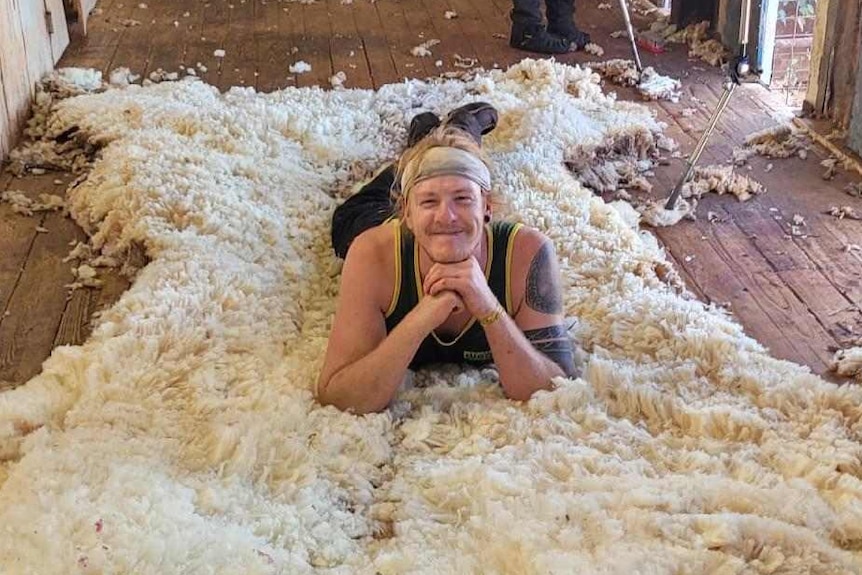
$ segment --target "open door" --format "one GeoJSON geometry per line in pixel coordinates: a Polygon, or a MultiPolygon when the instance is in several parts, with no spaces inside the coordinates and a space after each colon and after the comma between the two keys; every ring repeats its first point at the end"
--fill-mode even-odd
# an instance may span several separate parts
{"type": "Polygon", "coordinates": [[[817,5],[828,0],[764,0],[762,4],[760,33],[759,37],[761,49],[758,55],[757,65],[762,72],[761,81],[775,91],[780,91],[784,96],[785,104],[793,108],[801,108],[806,94],[811,77],[812,56],[815,44],[815,28],[818,17],[817,12],[817,5]]]}

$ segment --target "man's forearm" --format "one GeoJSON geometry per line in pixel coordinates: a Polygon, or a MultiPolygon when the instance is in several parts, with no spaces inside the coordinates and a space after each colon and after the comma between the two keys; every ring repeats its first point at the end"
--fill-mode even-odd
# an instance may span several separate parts
{"type": "Polygon", "coordinates": [[[427,335],[427,331],[409,313],[404,319],[371,353],[339,370],[326,382],[322,382],[318,391],[318,399],[323,404],[330,404],[342,410],[349,410],[357,414],[362,414],[381,411],[389,404],[403,380],[409,365],[419,346],[427,335]]]}
{"type": "Polygon", "coordinates": [[[503,314],[497,321],[485,327],[485,333],[498,369],[502,386],[507,397],[517,400],[526,401],[539,389],[551,389],[551,378],[565,375],[563,369],[535,348],[510,316],[503,314]]]}

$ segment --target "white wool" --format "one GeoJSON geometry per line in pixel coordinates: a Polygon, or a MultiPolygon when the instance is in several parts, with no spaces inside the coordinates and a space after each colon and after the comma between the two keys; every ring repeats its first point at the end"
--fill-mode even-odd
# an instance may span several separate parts
{"type": "Polygon", "coordinates": [[[680,81],[657,73],[652,67],[648,67],[643,70],[640,81],[637,87],[639,92],[644,95],[647,99],[654,100],[666,100],[674,102],[678,102],[681,95],[682,86],[680,81]]]}
{"type": "Polygon", "coordinates": [[[762,193],[764,189],[760,183],[747,176],[734,172],[732,165],[708,165],[696,167],[691,178],[683,187],[682,196],[686,198],[693,197],[698,198],[707,193],[714,192],[720,195],[728,193],[735,195],[739,201],[746,201],[754,195],[762,193]]]}
{"type": "Polygon", "coordinates": [[[474,58],[463,57],[456,53],[453,56],[454,61],[453,65],[458,68],[468,69],[474,67],[478,65],[478,60],[474,58]]]}
{"type": "Polygon", "coordinates": [[[847,184],[844,188],[844,192],[853,197],[862,197],[862,182],[851,183],[847,184]]]}
{"type": "Polygon", "coordinates": [[[448,10],[444,12],[444,17],[447,19],[454,19],[458,17],[458,16],[457,12],[449,10],[448,10]]]}
{"type": "Polygon", "coordinates": [[[804,132],[796,128],[791,124],[780,124],[749,134],[745,140],[745,147],[752,152],[770,158],[787,158],[798,154],[803,159],[802,153],[810,146],[810,140],[804,132]]]}
{"type": "Polygon", "coordinates": [[[329,78],[330,84],[333,88],[339,88],[343,87],[344,83],[347,79],[346,75],[343,71],[339,71],[334,75],[329,78]]]}
{"type": "Polygon", "coordinates": [[[118,67],[110,72],[109,77],[109,82],[111,85],[120,87],[125,86],[135,82],[140,78],[140,76],[132,73],[128,67],[118,67]]]}
{"type": "Polygon", "coordinates": [[[101,71],[93,69],[88,69],[69,67],[58,69],[55,74],[57,81],[77,87],[84,91],[92,91],[98,89],[102,86],[102,75],[101,71]]]}
{"type": "Polygon", "coordinates": [[[300,60],[289,66],[289,72],[293,74],[300,74],[312,71],[311,65],[304,61],[300,60]]]}
{"type": "Polygon", "coordinates": [[[213,51],[213,56],[217,58],[224,58],[227,52],[223,49],[217,49],[213,51]]]}
{"type": "Polygon", "coordinates": [[[641,216],[639,212],[628,202],[619,200],[608,203],[608,205],[614,208],[620,215],[622,219],[627,225],[633,229],[637,229],[639,225],[641,216]]]}
{"type": "Polygon", "coordinates": [[[595,56],[602,57],[604,54],[604,49],[599,45],[595,43],[591,42],[584,45],[584,51],[590,54],[597,55],[595,56]]]}
{"type": "Polygon", "coordinates": [[[672,42],[685,43],[689,45],[689,57],[695,58],[699,58],[713,66],[720,66],[729,59],[729,52],[719,41],[709,37],[709,21],[702,21],[702,22],[690,25],[684,29],[675,32],[668,35],[667,39],[672,42]]]}
{"type": "Polygon", "coordinates": [[[645,241],[617,212],[569,176],[563,157],[576,146],[598,147],[615,133],[652,132],[660,128],[648,108],[602,95],[590,71],[543,60],[526,60],[506,71],[479,72],[472,81],[406,82],[372,91],[293,89],[267,94],[236,88],[224,94],[200,81],[171,82],[67,99],[54,109],[44,131],[47,139],[72,127],[103,147],[87,179],[69,191],[70,212],[92,236],[93,249],[113,254],[140,243],[150,259],[127,292],[101,316],[86,344],[56,348],[39,376],[0,397],[0,564],[20,572],[187,573],[759,573],[859,572],[862,531],[859,425],[862,390],[829,384],[801,367],[772,358],[722,310],[680,296],[658,273],[667,266],[655,241],[645,241]],[[354,183],[354,165],[376,168],[402,151],[408,120],[420,110],[444,111],[481,98],[500,110],[500,125],[483,140],[497,184],[517,218],[544,231],[554,243],[561,266],[566,316],[578,319],[571,332],[589,355],[583,378],[556,380],[556,388],[522,404],[503,399],[495,370],[444,368],[417,373],[386,413],[358,417],[315,404],[310,392],[321,365],[338,288],[340,263],[332,256],[328,228],[337,193],[354,183]]]}
{"type": "Polygon", "coordinates": [[[413,56],[418,57],[428,57],[432,55],[430,48],[440,43],[440,39],[430,39],[412,48],[410,52],[413,56]]]}
{"type": "Polygon", "coordinates": [[[838,350],[833,357],[830,368],[833,371],[842,376],[854,377],[862,383],[862,347],[854,347],[848,349],[838,350]]]}
{"type": "Polygon", "coordinates": [[[9,203],[13,211],[22,215],[31,216],[36,212],[64,210],[65,206],[65,201],[63,197],[57,195],[41,193],[38,197],[38,201],[32,199],[23,192],[16,190],[10,190],[0,193],[0,201],[9,203]]]}
{"type": "Polygon", "coordinates": [[[819,164],[827,169],[824,172],[821,177],[825,180],[829,180],[833,179],[838,169],[839,159],[834,157],[830,157],[821,161],[819,164]]]}
{"type": "Polygon", "coordinates": [[[587,64],[613,83],[624,86],[635,86],[645,99],[652,100],[660,99],[677,102],[681,94],[681,85],[680,81],[659,74],[651,67],[644,68],[642,74],[638,73],[635,61],[622,59],[612,59],[607,61],[587,64]]]}
{"type": "Polygon", "coordinates": [[[675,225],[684,218],[692,214],[694,210],[692,204],[680,198],[672,210],[669,210],[664,207],[666,199],[645,202],[636,208],[640,213],[643,221],[648,224],[654,227],[666,227],[675,225]]]}
{"type": "Polygon", "coordinates": [[[827,212],[828,214],[840,219],[844,219],[844,218],[856,220],[862,220],[862,215],[851,206],[831,206],[827,212]]]}

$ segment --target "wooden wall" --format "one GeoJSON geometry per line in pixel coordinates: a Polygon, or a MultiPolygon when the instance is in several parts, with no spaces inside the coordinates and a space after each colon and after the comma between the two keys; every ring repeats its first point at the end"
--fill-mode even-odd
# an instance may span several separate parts
{"type": "Polygon", "coordinates": [[[862,12],[859,0],[818,0],[811,60],[810,80],[804,110],[813,116],[830,118],[839,129],[849,127],[856,92],[857,78],[860,48],[862,44],[862,32],[860,32],[860,19],[862,12]]]}
{"type": "Polygon", "coordinates": [[[26,121],[37,81],[45,74],[51,71],[70,42],[62,0],[0,0],[0,160],[5,159],[21,132],[26,121]]]}

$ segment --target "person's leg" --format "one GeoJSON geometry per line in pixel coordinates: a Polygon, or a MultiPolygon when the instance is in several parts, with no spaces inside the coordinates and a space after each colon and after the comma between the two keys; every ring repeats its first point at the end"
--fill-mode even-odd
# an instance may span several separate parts
{"type": "Polygon", "coordinates": [[[513,9],[510,14],[512,22],[510,41],[510,46],[527,51],[549,54],[557,54],[569,52],[569,43],[565,40],[548,32],[543,25],[540,6],[541,0],[513,0],[513,9]]]}
{"type": "MultiPolygon", "coordinates": [[[[331,241],[336,257],[344,258],[353,240],[364,231],[383,223],[396,212],[396,204],[392,197],[391,189],[395,179],[396,163],[391,163],[383,169],[369,182],[334,210],[332,219],[331,232],[331,241]]],[[[407,140],[408,148],[413,146],[428,134],[441,123],[440,117],[431,112],[423,112],[413,117],[410,123],[407,140]]]]}
{"type": "Polygon", "coordinates": [[[563,38],[578,49],[583,49],[585,45],[590,42],[590,36],[577,28],[574,22],[574,0],[546,0],[547,15],[548,21],[548,32],[559,36],[563,38]]]}
{"type": "Polygon", "coordinates": [[[331,230],[331,238],[332,246],[337,257],[345,258],[348,250],[354,239],[363,232],[384,222],[396,212],[396,206],[391,195],[391,188],[395,178],[395,163],[387,166],[368,183],[363,186],[360,190],[335,209],[332,219],[331,230]]]}

